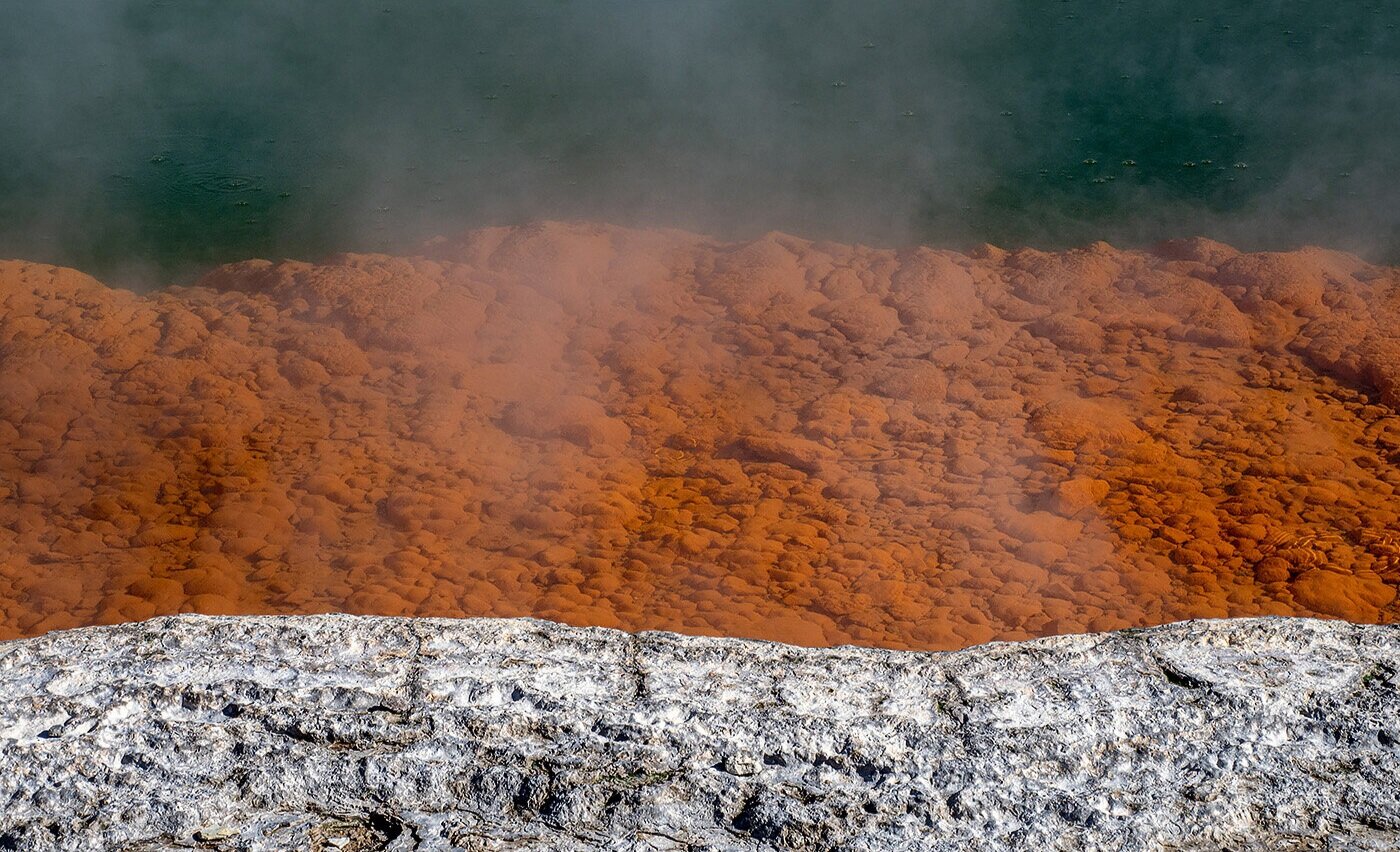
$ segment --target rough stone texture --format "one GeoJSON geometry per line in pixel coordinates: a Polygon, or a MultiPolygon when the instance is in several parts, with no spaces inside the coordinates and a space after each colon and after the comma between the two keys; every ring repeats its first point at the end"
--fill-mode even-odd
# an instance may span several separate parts
{"type": "Polygon", "coordinates": [[[423,620],[343,616],[215,618],[188,616],[60,633],[0,645],[0,848],[7,849],[978,849],[1395,849],[1400,833],[1400,628],[1295,619],[1184,622],[1159,628],[988,645],[954,653],[926,654],[844,648],[815,650],[743,641],[572,628],[534,620],[423,620]]]}

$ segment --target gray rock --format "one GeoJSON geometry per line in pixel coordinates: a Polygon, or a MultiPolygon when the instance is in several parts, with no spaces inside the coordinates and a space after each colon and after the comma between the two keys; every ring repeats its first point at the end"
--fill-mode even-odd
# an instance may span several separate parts
{"type": "Polygon", "coordinates": [[[849,648],[811,650],[755,642],[571,628],[533,620],[420,620],[358,617],[210,618],[192,616],[58,633],[0,645],[0,850],[266,850],[825,849],[1396,849],[1400,840],[1400,628],[1293,619],[1197,621],[1150,629],[983,646],[952,654],[913,654],[849,648]]]}

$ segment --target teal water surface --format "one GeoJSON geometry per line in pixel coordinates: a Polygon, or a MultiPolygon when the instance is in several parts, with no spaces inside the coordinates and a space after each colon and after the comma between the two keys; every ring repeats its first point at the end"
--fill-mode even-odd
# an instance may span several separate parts
{"type": "Polygon", "coordinates": [[[0,254],[60,262],[135,285],[178,280],[214,263],[254,256],[316,256],[330,251],[400,249],[439,232],[539,218],[580,218],[678,226],[739,238],[777,229],[850,242],[1068,246],[1101,239],[1123,246],[1200,233],[1255,249],[1320,243],[1400,261],[1400,36],[1400,8],[1389,2],[1089,2],[1085,0],[950,0],[934,3],[863,0],[515,0],[511,2],[243,0],[48,0],[0,6],[0,254]]]}

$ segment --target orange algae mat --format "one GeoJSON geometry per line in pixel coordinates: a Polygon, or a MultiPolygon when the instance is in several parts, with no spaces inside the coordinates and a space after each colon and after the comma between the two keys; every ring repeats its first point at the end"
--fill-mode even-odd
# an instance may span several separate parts
{"type": "Polygon", "coordinates": [[[1205,239],[1167,243],[1148,253],[1095,245],[1069,252],[882,250],[777,235],[735,245],[679,232],[546,223],[432,242],[418,258],[349,254],[320,263],[249,261],[217,269],[195,286],[136,296],[70,270],[19,261],[0,264],[0,629],[5,637],[176,612],[543,616],[577,624],[926,649],[1207,616],[1317,614],[1370,622],[1395,621],[1400,570],[1400,272],[1320,249],[1248,255],[1205,239]]]}

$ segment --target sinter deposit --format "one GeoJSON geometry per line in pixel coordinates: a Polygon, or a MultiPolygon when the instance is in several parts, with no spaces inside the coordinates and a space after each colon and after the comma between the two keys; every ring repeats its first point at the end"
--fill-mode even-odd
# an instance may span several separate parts
{"type": "Polygon", "coordinates": [[[61,633],[0,645],[0,848],[23,850],[530,850],[587,849],[652,850],[1240,850],[1400,849],[1400,627],[1298,619],[1203,621],[1109,634],[1065,636],[936,655],[846,648],[817,650],[743,641],[572,628],[531,620],[424,620],[338,616],[215,619],[187,616],[61,633]]]}
{"type": "Polygon", "coordinates": [[[24,262],[0,263],[0,631],[6,636],[183,611],[543,616],[572,623],[924,649],[1217,615],[1318,614],[1370,622],[1394,621],[1400,569],[1400,416],[1400,271],[1321,249],[1247,255],[1202,239],[1125,252],[1100,243],[1069,252],[884,250],[774,236],[735,245],[681,232],[548,224],[482,231],[425,246],[421,257],[346,255],[321,263],[250,261],[217,269],[195,286],[139,295],[109,288],[77,272],[24,262]]]}

